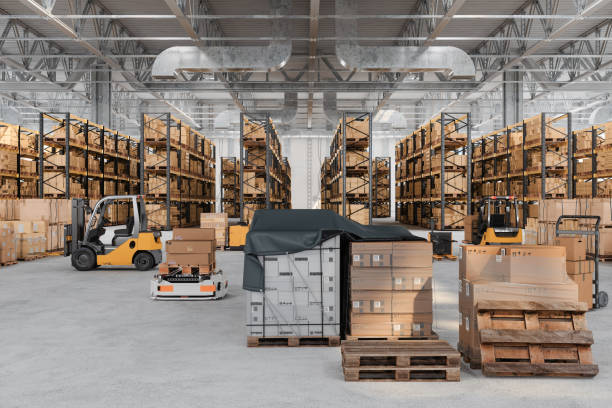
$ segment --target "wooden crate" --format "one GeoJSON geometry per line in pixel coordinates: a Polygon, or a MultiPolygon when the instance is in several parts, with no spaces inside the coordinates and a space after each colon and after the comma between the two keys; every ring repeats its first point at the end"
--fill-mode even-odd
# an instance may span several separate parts
{"type": "Polygon", "coordinates": [[[439,340],[387,341],[361,341],[344,341],[341,348],[342,354],[342,364],[345,381],[460,381],[460,354],[445,341],[439,340]]]}
{"type": "Polygon", "coordinates": [[[477,304],[477,321],[480,339],[481,362],[483,374],[490,376],[551,376],[592,377],[598,373],[598,366],[593,363],[591,348],[593,341],[592,331],[587,330],[585,313],[588,309],[585,304],[572,302],[554,303],[492,301],[482,301],[477,304]]]}

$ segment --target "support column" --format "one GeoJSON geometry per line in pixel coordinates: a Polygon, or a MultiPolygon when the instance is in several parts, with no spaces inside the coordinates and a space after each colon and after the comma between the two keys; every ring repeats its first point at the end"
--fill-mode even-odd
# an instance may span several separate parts
{"type": "Polygon", "coordinates": [[[111,72],[105,64],[96,64],[94,67],[95,71],[92,74],[92,89],[94,105],[92,110],[95,123],[102,125],[106,127],[113,128],[112,120],[111,107],[112,94],[111,87],[111,72]]]}
{"type": "Polygon", "coordinates": [[[518,71],[519,67],[516,66],[511,68],[513,71],[505,71],[503,74],[504,85],[503,83],[503,115],[504,127],[518,122],[523,119],[523,73],[518,71]]]}

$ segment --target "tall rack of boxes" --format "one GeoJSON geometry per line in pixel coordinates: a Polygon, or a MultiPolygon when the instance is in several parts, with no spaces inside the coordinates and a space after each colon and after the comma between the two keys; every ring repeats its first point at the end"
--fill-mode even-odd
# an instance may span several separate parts
{"type": "Polygon", "coordinates": [[[249,114],[241,113],[240,148],[240,217],[242,221],[249,221],[253,218],[255,210],[262,209],[284,209],[291,208],[290,194],[291,188],[290,168],[286,158],[282,158],[282,150],[278,134],[268,114],[249,114]]]}
{"type": "Polygon", "coordinates": [[[202,135],[168,113],[162,114],[143,114],[141,127],[142,139],[140,152],[141,164],[141,191],[146,197],[150,228],[169,230],[174,227],[192,226],[198,224],[201,213],[214,212],[215,200],[215,145],[202,135]]]}
{"type": "Polygon", "coordinates": [[[240,204],[239,200],[240,192],[240,167],[237,158],[233,157],[222,157],[222,179],[221,198],[222,212],[227,214],[229,218],[240,218],[240,204]]]}
{"type": "Polygon", "coordinates": [[[587,128],[575,131],[573,136],[574,144],[574,163],[575,175],[574,179],[575,183],[574,189],[575,197],[608,197],[612,196],[612,148],[612,122],[608,122],[603,124],[590,126],[587,128]]]}
{"type": "Polygon", "coordinates": [[[37,161],[38,156],[36,143],[38,138],[38,132],[16,125],[0,122],[0,197],[5,198],[30,198],[36,196],[37,165],[37,161]]]}
{"type": "Polygon", "coordinates": [[[403,223],[429,227],[431,217],[435,222],[435,228],[439,230],[463,228],[464,215],[469,214],[470,209],[467,203],[471,202],[471,169],[469,165],[471,129],[470,113],[442,113],[402,140],[396,146],[396,200],[397,204],[396,219],[403,223]]]}
{"type": "Polygon", "coordinates": [[[321,182],[320,191],[320,209],[330,209],[331,181],[331,161],[329,157],[325,157],[323,162],[321,166],[321,171],[320,178],[321,182]]]}
{"type": "MultiPolygon", "coordinates": [[[[38,165],[38,197],[43,198],[87,198],[95,201],[106,195],[119,195],[134,194],[138,192],[140,180],[138,171],[139,163],[138,151],[139,143],[128,136],[106,127],[68,113],[41,113],[39,117],[40,122],[39,137],[37,141],[38,165]]],[[[128,217],[128,207],[127,203],[115,203],[108,211],[107,216],[111,223],[116,224],[128,217]]]]}
{"type": "Polygon", "coordinates": [[[345,112],[335,131],[330,149],[329,164],[329,181],[331,186],[329,200],[326,199],[328,208],[343,216],[363,224],[370,224],[372,217],[372,164],[371,145],[372,127],[371,112],[361,113],[345,112]]]}
{"type": "Polygon", "coordinates": [[[372,216],[375,218],[381,218],[390,217],[391,198],[390,175],[390,169],[391,157],[376,157],[373,162],[373,185],[372,189],[373,193],[373,212],[372,216]]]}

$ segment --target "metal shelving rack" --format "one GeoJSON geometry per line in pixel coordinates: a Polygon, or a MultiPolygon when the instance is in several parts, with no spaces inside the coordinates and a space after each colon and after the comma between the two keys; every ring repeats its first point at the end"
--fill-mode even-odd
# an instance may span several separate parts
{"type": "Polygon", "coordinates": [[[68,198],[77,197],[97,199],[105,195],[127,194],[136,190],[139,182],[137,149],[139,144],[128,136],[68,113],[41,113],[39,117],[40,128],[37,142],[38,168],[38,197],[68,198]],[[64,188],[60,187],[55,183],[60,177],[64,177],[64,188]],[[80,158],[76,164],[71,162],[72,153],[76,153],[73,158],[80,158]],[[71,185],[80,189],[77,191],[71,191],[71,185]],[[54,159],[63,155],[64,159],[54,159]]]}
{"type": "Polygon", "coordinates": [[[0,151],[16,155],[16,166],[15,171],[4,167],[0,172],[0,177],[3,179],[15,180],[16,190],[15,194],[5,195],[6,198],[32,198],[37,196],[35,182],[38,178],[36,165],[38,156],[38,149],[37,145],[38,137],[38,132],[26,128],[21,126],[0,122],[0,129],[6,132],[16,135],[16,140],[0,144],[0,151]],[[34,161],[34,172],[29,172],[22,168],[22,158],[30,159],[34,161]],[[32,190],[29,194],[24,192],[22,187],[27,182],[32,184],[32,190]]]}
{"type": "Polygon", "coordinates": [[[329,201],[331,209],[341,215],[354,220],[359,220],[363,223],[371,224],[372,218],[372,149],[371,145],[372,135],[372,112],[344,112],[340,123],[336,130],[330,149],[330,171],[331,175],[330,182],[332,186],[331,196],[329,201]],[[347,192],[346,177],[361,179],[361,184],[354,186],[347,192]],[[359,162],[347,167],[347,151],[358,157],[359,162]],[[351,138],[347,137],[348,130],[359,137],[351,138]],[[359,125],[367,121],[367,130],[359,125]],[[365,188],[367,193],[360,192],[365,188]],[[365,218],[363,213],[367,214],[365,218]]]}
{"type": "Polygon", "coordinates": [[[323,162],[321,166],[320,181],[320,209],[331,209],[329,200],[330,200],[331,187],[330,178],[331,180],[330,165],[330,157],[325,157],[323,162]]]}
{"type": "Polygon", "coordinates": [[[609,122],[604,124],[594,125],[584,129],[573,132],[572,140],[574,149],[573,161],[574,177],[573,191],[575,197],[591,197],[593,198],[611,195],[609,193],[602,193],[599,185],[608,184],[612,184],[612,170],[599,168],[598,163],[599,154],[610,145],[610,140],[608,137],[609,122]],[[579,181],[585,183],[591,183],[590,193],[586,194],[580,194],[577,187],[579,181]],[[579,167],[579,160],[589,160],[591,165],[587,171],[582,171],[579,167]],[[589,147],[583,147],[580,139],[588,143],[589,147]]]}
{"type": "Polygon", "coordinates": [[[240,118],[240,217],[241,221],[249,221],[256,209],[273,209],[290,208],[291,203],[287,201],[287,198],[283,198],[283,192],[290,191],[290,185],[285,184],[291,181],[286,176],[283,167],[283,160],[279,136],[268,114],[259,114],[241,113],[240,118]],[[257,180],[264,179],[265,185],[258,185],[257,180]]]}
{"type": "Polygon", "coordinates": [[[140,169],[140,193],[146,196],[146,202],[152,206],[148,210],[151,229],[168,229],[177,226],[190,226],[198,223],[197,216],[202,212],[214,212],[215,200],[215,146],[199,133],[192,130],[167,112],[162,114],[142,114],[141,120],[140,169]],[[173,209],[177,219],[173,220],[173,209]]]}
{"type": "Polygon", "coordinates": [[[221,211],[227,213],[229,218],[240,218],[240,204],[239,200],[240,192],[240,168],[238,160],[236,157],[221,157],[222,165],[221,208],[221,211]]]}
{"type": "Polygon", "coordinates": [[[375,157],[373,164],[373,218],[383,218],[390,217],[391,199],[390,168],[391,157],[375,157]]]}

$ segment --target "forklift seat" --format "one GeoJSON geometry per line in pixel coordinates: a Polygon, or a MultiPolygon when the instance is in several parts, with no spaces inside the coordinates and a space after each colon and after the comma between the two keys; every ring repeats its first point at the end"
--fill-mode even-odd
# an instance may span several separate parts
{"type": "Polygon", "coordinates": [[[490,227],[493,228],[501,228],[506,227],[505,216],[505,214],[491,214],[490,217],[490,227]]]}
{"type": "Polygon", "coordinates": [[[114,246],[116,245],[116,241],[120,238],[127,238],[132,236],[132,234],[134,226],[134,217],[130,216],[127,220],[126,228],[124,229],[119,229],[114,231],[114,236],[112,240],[112,245],[114,246]]]}

